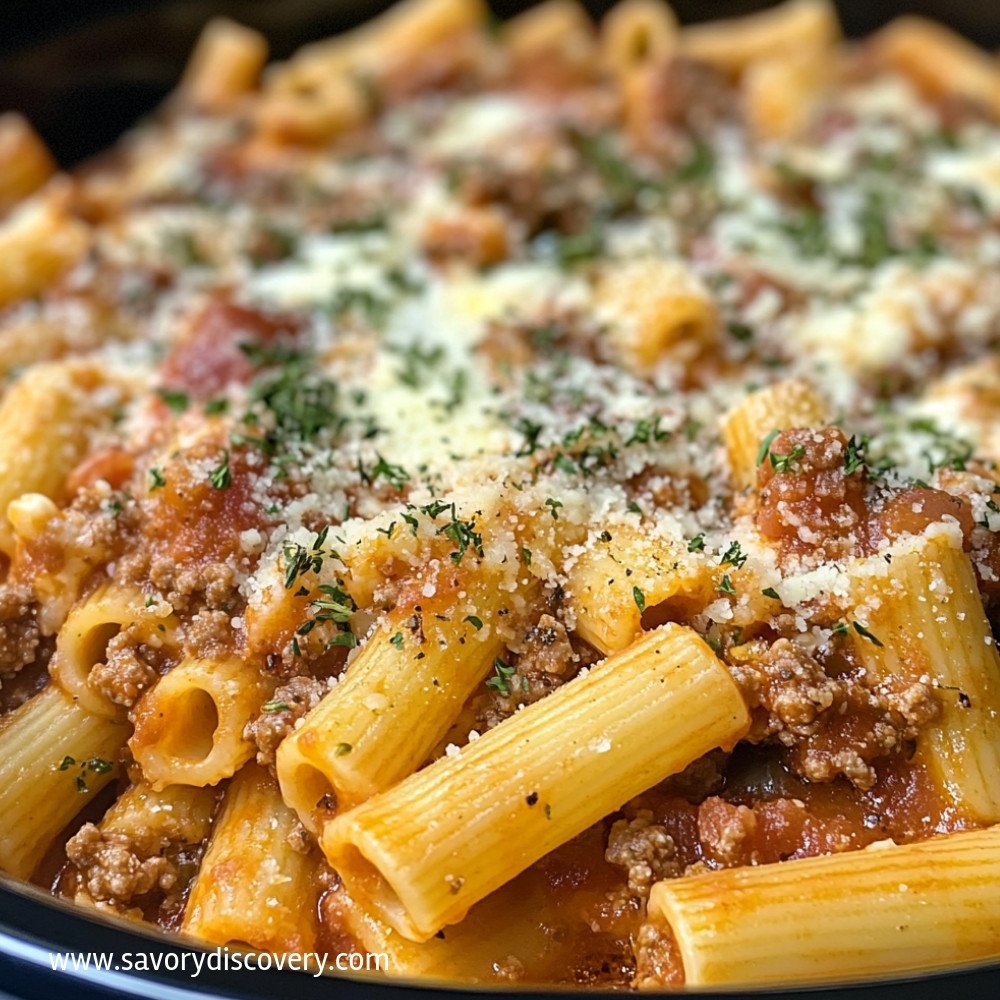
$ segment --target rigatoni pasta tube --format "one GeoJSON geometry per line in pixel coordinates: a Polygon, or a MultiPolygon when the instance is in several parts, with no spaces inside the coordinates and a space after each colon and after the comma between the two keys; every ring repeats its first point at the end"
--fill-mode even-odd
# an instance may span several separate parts
{"type": "Polygon", "coordinates": [[[835,5],[829,0],[786,0],[786,2],[744,17],[714,21],[685,27],[680,34],[680,50],[683,55],[709,63],[732,76],[737,76],[750,66],[777,55],[807,52],[819,52],[833,46],[840,36],[840,28],[835,5]]]}
{"type": "Polygon", "coordinates": [[[20,878],[28,878],[56,836],[84,806],[118,772],[117,757],[128,735],[127,725],[87,712],[74,704],[57,686],[51,685],[0,721],[0,814],[5,818],[0,837],[0,869],[20,878]]]}
{"type": "MultiPolygon", "coordinates": [[[[177,858],[179,849],[189,846],[199,848],[210,833],[217,795],[214,789],[173,784],[157,792],[145,780],[129,786],[116,800],[98,824],[101,846],[93,849],[90,831],[82,831],[87,839],[80,846],[73,837],[67,844],[67,855],[81,873],[74,898],[77,903],[112,905],[120,914],[142,919],[142,908],[128,905],[134,900],[120,901],[115,899],[113,889],[105,879],[98,859],[102,850],[110,845],[113,850],[126,844],[130,855],[141,865],[153,858],[177,858]],[[91,867],[96,860],[96,879],[91,867]]],[[[184,888],[175,882],[170,888],[177,890],[184,888]]]]}
{"type": "Polygon", "coordinates": [[[55,172],[55,162],[41,138],[24,117],[16,112],[8,112],[0,115],[0,213],[5,212],[16,203],[39,188],[55,172]]]}
{"type": "Polygon", "coordinates": [[[421,610],[399,608],[371,636],[339,682],[310,713],[299,728],[281,743],[276,758],[277,774],[286,803],[296,809],[305,827],[315,832],[332,808],[347,808],[404,778],[419,767],[456,717],[467,698],[488,673],[502,647],[494,619],[504,605],[504,594],[471,585],[468,611],[444,594],[420,602],[421,610]]]}
{"type": "Polygon", "coordinates": [[[694,631],[672,624],[663,626],[540,701],[515,714],[453,756],[447,756],[362,805],[332,820],[323,831],[320,845],[354,897],[405,937],[420,942],[463,918],[470,907],[542,857],[627,801],[717,746],[732,746],[749,728],[747,709],[728,671],[694,631]]]}
{"type": "Polygon", "coordinates": [[[879,676],[894,674],[914,680],[926,674],[936,683],[942,708],[940,717],[921,731],[915,754],[944,794],[962,812],[982,822],[1000,822],[1000,658],[982,603],[971,561],[962,548],[962,535],[957,525],[934,524],[919,536],[907,536],[894,543],[886,553],[858,562],[849,570],[855,619],[869,635],[852,631],[852,643],[862,662],[879,676]]]}
{"type": "Polygon", "coordinates": [[[662,623],[668,615],[656,618],[668,601],[689,612],[711,598],[715,589],[711,568],[699,553],[689,553],[685,542],[654,535],[630,525],[615,524],[602,531],[600,536],[592,537],[567,571],[566,592],[576,621],[575,632],[602,653],[609,654],[627,646],[639,635],[645,617],[647,625],[662,623]]]}
{"type": "Polygon", "coordinates": [[[495,982],[497,956],[516,955],[519,962],[528,967],[552,961],[559,948],[546,929],[558,919],[559,903],[546,879],[529,872],[506,884],[473,908],[462,921],[424,942],[413,942],[402,936],[365,906],[354,900],[342,885],[324,899],[324,918],[347,931],[368,954],[386,958],[386,973],[400,977],[431,976],[446,978],[452,982],[495,982]]]}
{"type": "Polygon", "coordinates": [[[753,64],[744,75],[741,85],[745,115],[748,123],[756,135],[763,139],[787,138],[801,131],[809,122],[823,94],[833,79],[833,59],[820,54],[806,52],[788,54],[753,64]]]}
{"type": "Polygon", "coordinates": [[[677,20],[668,4],[662,0],[620,0],[606,15],[600,25],[600,43],[602,59],[607,70],[621,80],[646,65],[661,66],[673,54],[677,39],[677,20]]]}
{"type": "Polygon", "coordinates": [[[189,62],[179,88],[181,95],[199,108],[210,111],[223,111],[254,87],[268,57],[268,47],[265,38],[258,32],[225,18],[216,18],[209,22],[203,30],[189,62]]]}
{"type": "Polygon", "coordinates": [[[161,790],[156,790],[146,782],[142,781],[128,787],[106,812],[99,825],[102,831],[126,834],[137,851],[149,856],[161,852],[167,844],[200,844],[210,833],[217,792],[212,789],[173,784],[161,790]]]}
{"type": "Polygon", "coordinates": [[[925,93],[932,97],[956,96],[977,102],[995,114],[1000,112],[1000,69],[993,58],[965,38],[941,24],[918,16],[898,17],[871,38],[870,46],[877,59],[893,70],[909,78],[925,93]]]}
{"type": "Polygon", "coordinates": [[[575,0],[544,0],[511,18],[502,28],[502,43],[511,61],[514,73],[529,73],[543,65],[548,72],[559,71],[573,75],[588,73],[594,65],[595,37],[593,25],[585,9],[575,0]]]}
{"type": "Polygon", "coordinates": [[[129,745],[147,780],[156,788],[175,783],[205,786],[231,776],[252,756],[253,746],[243,735],[245,726],[257,714],[270,686],[254,668],[234,656],[216,659],[189,657],[162,677],[134,708],[135,730],[129,745]]]}
{"type": "Polygon", "coordinates": [[[121,397],[103,376],[98,366],[82,362],[55,362],[32,367],[9,390],[0,404],[0,551],[12,556],[14,539],[6,514],[8,504],[25,493],[36,492],[57,500],[61,499],[66,477],[83,455],[91,433],[111,412],[121,397]],[[99,394],[95,391],[103,387],[109,390],[99,394]]]}
{"type": "Polygon", "coordinates": [[[683,262],[659,260],[649,258],[613,264],[601,276],[597,289],[598,313],[609,325],[608,337],[621,361],[626,367],[640,374],[646,373],[665,357],[682,364],[692,362],[714,342],[718,333],[718,316],[711,294],[698,277],[683,262]]]}
{"type": "Polygon", "coordinates": [[[345,79],[358,72],[367,75],[384,73],[388,67],[406,63],[429,49],[481,27],[485,24],[488,8],[481,0],[403,0],[379,16],[350,32],[302,47],[288,63],[277,68],[268,80],[269,89],[286,93],[302,93],[320,86],[335,76],[345,79]]]}
{"type": "Polygon", "coordinates": [[[83,221],[69,215],[57,197],[47,197],[47,190],[20,203],[0,225],[0,258],[5,263],[0,275],[0,308],[39,293],[82,257],[90,246],[90,229],[83,221]]]}
{"type": "Polygon", "coordinates": [[[953,834],[909,845],[874,845],[865,850],[759,866],[735,868],[658,882],[652,889],[647,911],[653,928],[668,926],[683,964],[686,986],[746,986],[828,982],[928,970],[1000,956],[1000,829],[996,828],[953,834]]]}
{"type": "Polygon", "coordinates": [[[137,639],[154,648],[160,648],[174,640],[178,622],[164,603],[147,607],[144,595],[135,588],[109,583],[100,587],[72,610],[58,632],[55,652],[50,667],[51,674],[60,687],[86,710],[111,718],[121,715],[122,707],[88,684],[91,669],[106,660],[109,641],[125,629],[131,629],[137,639]]]}
{"type": "Polygon", "coordinates": [[[825,425],[828,421],[826,406],[812,388],[802,380],[791,379],[781,381],[751,393],[725,414],[722,427],[723,436],[734,481],[740,488],[746,489],[755,485],[762,441],[772,432],[798,428],[812,428],[825,425]]]}
{"type": "Polygon", "coordinates": [[[315,947],[317,886],[313,882],[317,859],[291,849],[287,839],[297,826],[296,814],[284,804],[271,774],[255,764],[249,764],[236,775],[226,790],[224,802],[186,908],[181,930],[220,945],[240,941],[260,950],[275,952],[310,952],[315,947]]]}

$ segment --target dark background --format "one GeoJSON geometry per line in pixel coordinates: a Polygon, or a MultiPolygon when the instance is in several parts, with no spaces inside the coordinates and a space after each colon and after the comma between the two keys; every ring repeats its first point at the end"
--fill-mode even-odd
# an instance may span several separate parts
{"type": "MultiPolygon", "coordinates": [[[[65,166],[109,146],[121,132],[160,101],[177,78],[201,26],[214,14],[226,14],[263,31],[271,42],[273,58],[285,57],[302,43],[348,28],[388,5],[386,0],[75,0],[0,0],[0,110],[17,109],[27,114],[65,166]]],[[[841,0],[838,4],[847,33],[862,36],[901,11],[919,12],[940,18],[991,49],[1000,46],[1000,4],[995,0],[841,0]]],[[[745,13],[769,5],[767,0],[673,0],[672,5],[683,22],[745,13]]],[[[490,0],[497,15],[506,16],[529,5],[528,0],[490,0]]],[[[610,5],[602,0],[588,0],[587,6],[598,15],[610,5]]]]}

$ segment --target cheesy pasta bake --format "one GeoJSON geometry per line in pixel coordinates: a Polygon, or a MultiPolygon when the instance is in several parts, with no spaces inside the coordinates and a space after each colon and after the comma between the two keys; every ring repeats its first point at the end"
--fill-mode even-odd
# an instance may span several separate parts
{"type": "Polygon", "coordinates": [[[373,22],[269,66],[264,38],[227,20],[209,23],[171,100],[109,153],[66,176],[22,117],[0,116],[0,869],[81,904],[206,942],[271,952],[387,953],[391,975],[458,982],[552,984],[647,989],[824,982],[934,969],[1000,957],[1000,466],[1000,62],[938,24],[906,16],[861,42],[845,42],[829,0],[795,0],[740,20],[681,27],[661,0],[622,0],[596,26],[573,0],[549,0],[500,25],[479,0],[405,0],[373,22]]]}

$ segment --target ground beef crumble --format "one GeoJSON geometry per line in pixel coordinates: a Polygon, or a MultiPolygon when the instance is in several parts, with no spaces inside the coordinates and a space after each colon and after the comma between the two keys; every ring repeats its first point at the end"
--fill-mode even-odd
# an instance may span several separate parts
{"type": "Polygon", "coordinates": [[[0,586],[0,677],[13,675],[34,661],[38,653],[41,637],[37,616],[37,607],[31,587],[9,583],[0,586]]]}
{"type": "Polygon", "coordinates": [[[86,823],[66,844],[67,857],[80,872],[82,886],[95,902],[106,902],[124,906],[155,888],[166,891],[173,887],[177,879],[177,871],[167,859],[159,856],[142,857],[129,837],[123,833],[102,831],[92,823],[86,823]]]}
{"type": "Polygon", "coordinates": [[[875,683],[860,669],[833,675],[818,661],[786,638],[769,645],[757,641],[730,669],[754,714],[748,739],[752,742],[775,742],[790,750],[787,763],[793,772],[813,782],[827,782],[842,774],[861,790],[871,788],[876,776],[871,762],[889,755],[905,751],[921,727],[937,718],[941,707],[929,682],[910,681],[891,675],[875,683]]]}
{"type": "Polygon", "coordinates": [[[628,890],[631,894],[642,899],[647,899],[654,883],[664,878],[678,876],[684,868],[677,858],[675,842],[663,826],[654,823],[652,811],[640,810],[634,818],[618,820],[612,826],[605,855],[607,862],[626,870],[628,890]]]}
{"type": "Polygon", "coordinates": [[[858,469],[850,474],[845,466],[848,442],[840,428],[830,427],[816,430],[799,429],[784,431],[771,440],[758,467],[759,498],[755,524],[763,537],[777,543],[782,553],[808,556],[820,563],[860,553],[865,541],[864,533],[867,519],[865,476],[858,469]]]}
{"type": "Polygon", "coordinates": [[[698,811],[698,836],[704,853],[707,858],[725,867],[746,863],[744,857],[744,843],[751,838],[757,830],[757,818],[753,810],[744,805],[732,804],[714,795],[701,804],[698,811]]]}
{"type": "Polygon", "coordinates": [[[325,682],[305,675],[292,678],[288,683],[276,689],[273,696],[259,716],[246,725],[244,737],[253,742],[257,748],[256,760],[263,766],[274,765],[276,751],[281,742],[294,730],[295,723],[309,712],[320,700],[328,689],[325,682]]]}
{"type": "Polygon", "coordinates": [[[490,691],[491,696],[484,707],[479,721],[484,729],[492,728],[514,713],[518,706],[534,703],[565,683],[583,664],[581,656],[574,646],[564,625],[554,615],[543,613],[535,624],[526,631],[523,639],[509,656],[513,672],[504,678],[504,686],[490,691]]]}
{"type": "Polygon", "coordinates": [[[95,664],[88,677],[88,684],[116,704],[132,707],[144,691],[150,687],[170,664],[170,654],[163,648],[158,648],[142,640],[137,625],[133,624],[121,631],[108,642],[105,662],[95,664]]]}

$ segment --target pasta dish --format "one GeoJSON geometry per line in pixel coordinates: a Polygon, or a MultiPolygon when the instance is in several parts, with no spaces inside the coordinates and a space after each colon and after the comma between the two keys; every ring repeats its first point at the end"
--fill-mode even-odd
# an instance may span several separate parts
{"type": "Polygon", "coordinates": [[[80,904],[205,942],[283,954],[331,950],[389,955],[390,974],[414,979],[649,989],[815,983],[924,971],[1000,957],[1000,541],[1000,63],[942,25],[905,16],[863,41],[845,42],[829,0],[794,0],[743,19],[681,27],[661,0],[623,0],[596,26],[573,0],[549,0],[500,25],[480,0],[405,0],[377,20],[270,65],[261,35],[226,20],[209,23],[173,96],[113,150],[65,175],[22,116],[0,116],[0,870],[80,904]]]}

